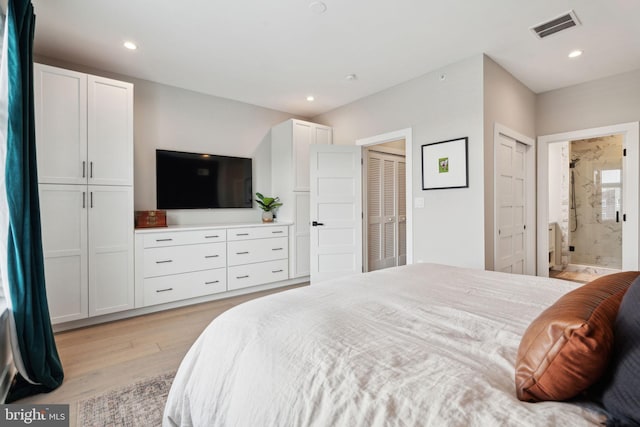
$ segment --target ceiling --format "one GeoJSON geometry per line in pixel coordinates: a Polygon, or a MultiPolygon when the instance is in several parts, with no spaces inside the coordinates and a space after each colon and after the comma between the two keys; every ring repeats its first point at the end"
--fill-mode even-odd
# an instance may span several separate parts
{"type": "Polygon", "coordinates": [[[326,12],[318,15],[310,5],[313,0],[134,0],[32,0],[36,14],[35,54],[39,55],[309,117],[325,112],[471,56],[486,53],[532,90],[538,93],[640,68],[640,1],[634,0],[437,0],[325,0],[326,12]],[[539,41],[528,28],[571,10],[583,24],[539,41]],[[137,43],[138,49],[130,52],[122,46],[125,39],[137,43]],[[566,57],[574,49],[585,50],[581,57],[571,60],[566,57]],[[310,93],[316,97],[314,103],[305,100],[310,93]],[[349,81],[344,77],[356,73],[357,79],[349,81]]]}

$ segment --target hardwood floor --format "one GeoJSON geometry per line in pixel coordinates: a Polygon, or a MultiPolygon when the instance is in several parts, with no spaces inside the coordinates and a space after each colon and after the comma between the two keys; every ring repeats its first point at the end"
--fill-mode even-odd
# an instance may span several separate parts
{"type": "Polygon", "coordinates": [[[212,319],[234,306],[259,297],[306,285],[297,285],[190,306],[56,334],[55,338],[64,369],[65,377],[63,384],[56,391],[27,398],[15,403],[56,404],[70,404],[70,425],[75,427],[77,415],[77,402],[97,394],[167,372],[175,371],[191,345],[212,319]]]}

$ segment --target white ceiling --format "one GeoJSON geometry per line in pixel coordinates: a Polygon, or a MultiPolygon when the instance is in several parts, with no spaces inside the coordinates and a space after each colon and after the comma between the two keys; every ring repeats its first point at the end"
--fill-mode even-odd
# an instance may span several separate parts
{"type": "Polygon", "coordinates": [[[32,0],[36,14],[35,53],[40,55],[309,117],[322,113],[455,62],[485,52],[536,93],[640,68],[640,0],[324,0],[328,11],[316,15],[309,6],[312,0],[32,0]],[[566,12],[573,10],[583,24],[540,41],[528,28],[566,12]],[[121,46],[126,39],[138,43],[138,51],[128,51],[121,46]],[[566,55],[573,49],[584,49],[582,57],[570,61],[566,55]],[[349,82],[344,77],[352,72],[358,75],[357,80],[349,82]],[[317,99],[311,103],[304,98],[311,93],[317,99]]]}

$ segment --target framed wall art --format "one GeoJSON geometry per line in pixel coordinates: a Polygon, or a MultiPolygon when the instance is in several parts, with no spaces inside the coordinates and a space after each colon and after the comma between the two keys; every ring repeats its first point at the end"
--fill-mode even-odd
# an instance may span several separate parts
{"type": "Polygon", "coordinates": [[[469,187],[468,176],[468,137],[444,141],[422,145],[422,190],[464,188],[469,187]]]}

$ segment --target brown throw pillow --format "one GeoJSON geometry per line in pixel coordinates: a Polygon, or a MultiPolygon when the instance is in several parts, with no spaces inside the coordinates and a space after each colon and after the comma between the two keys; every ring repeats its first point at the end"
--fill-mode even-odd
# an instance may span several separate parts
{"type": "Polygon", "coordinates": [[[518,351],[515,376],[517,395],[520,400],[533,402],[550,400],[555,401],[565,400],[574,397],[584,391],[601,377],[608,365],[613,345],[613,329],[616,316],[622,299],[630,284],[639,276],[640,272],[622,272],[599,278],[562,296],[559,300],[539,315],[529,326],[523,336],[518,351]]]}

